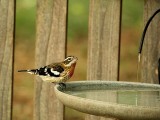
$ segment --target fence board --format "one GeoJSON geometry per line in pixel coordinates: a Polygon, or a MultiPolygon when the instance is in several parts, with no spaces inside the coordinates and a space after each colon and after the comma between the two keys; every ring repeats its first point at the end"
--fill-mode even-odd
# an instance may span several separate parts
{"type": "MultiPolygon", "coordinates": [[[[67,0],[38,0],[37,3],[37,25],[36,32],[37,30],[36,37],[37,35],[36,44],[36,67],[39,67],[54,62],[61,61],[64,59],[66,52],[66,24],[67,4],[67,0]]],[[[64,115],[63,113],[64,111],[63,106],[58,100],[55,96],[54,91],[54,87],[53,83],[47,83],[43,82],[40,78],[37,78],[35,86],[35,104],[34,119],[37,120],[63,120],[64,115]]]]}
{"type": "MultiPolygon", "coordinates": [[[[160,39],[159,41],[160,35],[160,13],[158,13],[149,26],[145,37],[142,53],[141,67],[140,72],[141,70],[141,82],[154,83],[158,83],[158,77],[155,71],[157,69],[158,65],[158,60],[160,57],[160,39]]],[[[151,16],[156,10],[160,8],[160,1],[156,0],[145,0],[144,5],[144,24],[146,24],[146,23],[151,16]]]]}
{"type": "Polygon", "coordinates": [[[11,118],[11,111],[12,89],[13,71],[13,48],[14,30],[14,4],[14,0],[1,0],[0,3],[0,50],[1,48],[0,53],[0,120],[10,120],[11,118]]]}
{"type": "MultiPolygon", "coordinates": [[[[90,0],[90,4],[89,23],[89,32],[88,53],[88,62],[87,79],[90,80],[114,80],[114,81],[118,80],[119,74],[119,60],[120,34],[119,35],[120,31],[121,9],[121,0],[90,0]]],[[[93,116],[91,115],[87,115],[85,120],[105,120],[110,118],[105,118],[93,116]]]]}

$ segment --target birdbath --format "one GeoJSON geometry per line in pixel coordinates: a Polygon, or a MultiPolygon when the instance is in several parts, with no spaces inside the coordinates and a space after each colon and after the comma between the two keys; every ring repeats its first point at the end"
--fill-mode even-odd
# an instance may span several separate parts
{"type": "Polygon", "coordinates": [[[131,119],[142,120],[159,120],[160,118],[160,85],[141,83],[128,82],[104,81],[96,80],[98,81],[82,81],[70,82],[66,83],[66,88],[61,88],[63,87],[57,84],[55,87],[55,92],[57,97],[64,105],[76,110],[82,112],[94,115],[106,117],[111,117],[125,120],[126,119],[133,120],[131,119]]]}

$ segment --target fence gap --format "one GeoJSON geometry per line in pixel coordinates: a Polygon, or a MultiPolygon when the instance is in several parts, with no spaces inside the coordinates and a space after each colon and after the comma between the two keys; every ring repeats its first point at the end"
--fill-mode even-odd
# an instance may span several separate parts
{"type": "Polygon", "coordinates": [[[13,104],[13,113],[12,118],[15,119],[29,119],[33,118],[33,103],[34,105],[33,97],[34,91],[34,75],[30,75],[26,73],[21,73],[17,72],[18,70],[23,69],[28,69],[35,68],[34,63],[35,65],[35,21],[36,15],[35,17],[36,9],[35,11],[36,5],[36,0],[17,0],[16,3],[16,24],[15,29],[16,27],[15,34],[15,47],[14,70],[14,75],[13,104]],[[21,113],[21,115],[18,114],[21,113]]]}
{"type": "Polygon", "coordinates": [[[120,66],[120,81],[128,81],[139,82],[136,77],[137,77],[137,64],[138,60],[137,59],[137,55],[139,43],[141,36],[143,28],[143,13],[144,1],[142,0],[141,1],[137,0],[123,0],[122,5],[122,10],[121,35],[121,41],[120,66]],[[133,69],[130,69],[131,68],[133,69]]]}
{"type": "MultiPolygon", "coordinates": [[[[89,5],[89,0],[69,0],[68,9],[68,29],[67,27],[68,32],[67,50],[67,55],[73,55],[79,58],[77,62],[76,67],[74,74],[70,80],[68,81],[85,80],[86,80],[87,68],[87,48],[88,30],[88,23],[89,5]]],[[[65,120],[80,119],[84,119],[85,114],[72,109],[67,107],[65,107],[65,120]]]]}

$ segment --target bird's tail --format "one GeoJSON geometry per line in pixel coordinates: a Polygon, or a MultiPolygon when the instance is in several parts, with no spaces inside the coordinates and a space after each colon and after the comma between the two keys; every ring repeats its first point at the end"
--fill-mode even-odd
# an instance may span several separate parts
{"type": "Polygon", "coordinates": [[[38,69],[32,69],[30,70],[18,70],[18,72],[26,72],[32,74],[38,74],[38,69]]]}

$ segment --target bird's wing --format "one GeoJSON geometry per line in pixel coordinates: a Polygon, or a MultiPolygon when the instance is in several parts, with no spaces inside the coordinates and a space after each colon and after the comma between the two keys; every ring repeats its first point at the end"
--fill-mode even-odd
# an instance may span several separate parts
{"type": "Polygon", "coordinates": [[[50,64],[52,65],[45,66],[39,69],[39,75],[48,76],[55,77],[59,77],[60,75],[64,70],[63,66],[60,64],[50,64]]]}

